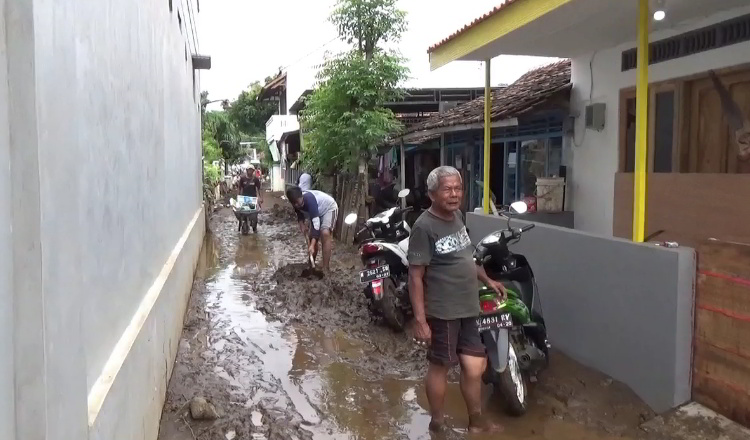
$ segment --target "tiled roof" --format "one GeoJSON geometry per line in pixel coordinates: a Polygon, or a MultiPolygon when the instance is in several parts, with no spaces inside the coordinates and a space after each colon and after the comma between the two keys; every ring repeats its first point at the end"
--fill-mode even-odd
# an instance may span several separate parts
{"type": "Polygon", "coordinates": [[[470,23],[464,26],[439,42],[435,44],[428,49],[428,53],[432,52],[439,47],[445,44],[476,25],[488,19],[511,4],[512,4],[519,0],[506,0],[501,4],[494,8],[489,12],[474,20],[470,23]]]}
{"type": "Polygon", "coordinates": [[[276,93],[279,88],[286,86],[286,72],[280,72],[266,84],[262,88],[258,95],[258,100],[262,100],[266,99],[276,93]]]}
{"type": "MultiPolygon", "coordinates": [[[[570,89],[570,60],[563,60],[529,71],[508,87],[493,91],[491,106],[491,122],[520,116],[535,109],[559,92],[570,89]]],[[[406,129],[402,135],[427,130],[431,130],[450,126],[482,123],[484,119],[484,96],[453,108],[406,129]]]]}

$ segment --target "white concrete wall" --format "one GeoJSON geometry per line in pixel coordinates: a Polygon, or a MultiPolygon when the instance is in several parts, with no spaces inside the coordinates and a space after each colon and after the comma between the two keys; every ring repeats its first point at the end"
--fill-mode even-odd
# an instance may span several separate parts
{"type": "MultiPolygon", "coordinates": [[[[3,104],[8,102],[7,54],[6,39],[5,13],[0,15],[0,397],[0,439],[15,439],[15,407],[14,384],[14,356],[13,339],[14,335],[12,262],[11,207],[9,130],[8,121],[8,106],[3,104]]],[[[5,11],[5,0],[0,0],[0,11],[5,11]]]]}
{"type": "Polygon", "coordinates": [[[266,123],[266,139],[269,143],[274,140],[278,142],[284,133],[292,132],[300,129],[300,125],[298,120],[297,115],[272,115],[266,123]]]}
{"type": "Polygon", "coordinates": [[[200,145],[199,78],[192,73],[191,54],[197,52],[194,0],[177,0],[153,2],[123,2],[115,0],[79,0],[73,3],[50,0],[0,0],[3,27],[0,38],[0,396],[0,439],[154,439],[166,385],[164,378],[169,376],[202,237],[200,145]],[[116,418],[110,411],[116,401],[116,418]]]}
{"type": "MultiPolygon", "coordinates": [[[[636,86],[636,70],[621,72],[621,52],[636,46],[634,41],[614,48],[599,51],[572,60],[572,73],[573,91],[571,97],[572,112],[581,116],[576,121],[571,184],[573,208],[575,212],[575,228],[586,231],[611,236],[613,232],[614,179],[618,164],[619,114],[619,94],[622,89],[636,86]],[[606,104],[606,119],[604,131],[598,132],[584,129],[583,110],[589,102],[606,104]],[[593,90],[590,88],[593,70],[593,90]]],[[[657,82],[745,63],[750,60],[750,43],[743,43],[704,52],[698,55],[673,60],[652,65],[649,70],[649,82],[657,82]]],[[[733,17],[750,13],[750,6],[718,13],[698,21],[678,26],[673,30],[653,33],[650,37],[652,41],[658,40],[723,21],[733,17]]]]}

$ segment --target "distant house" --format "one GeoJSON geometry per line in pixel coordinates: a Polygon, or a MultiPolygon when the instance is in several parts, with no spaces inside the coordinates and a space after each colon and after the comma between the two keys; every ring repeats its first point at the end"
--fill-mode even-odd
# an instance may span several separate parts
{"type": "MultiPolygon", "coordinates": [[[[564,175],[566,162],[569,158],[564,145],[565,123],[568,113],[570,90],[570,61],[562,61],[530,71],[509,86],[493,90],[491,116],[492,127],[491,170],[490,187],[496,203],[506,205],[525,196],[534,195],[536,179],[564,175]]],[[[481,182],[484,159],[482,146],[484,109],[484,97],[477,93],[480,97],[433,116],[419,123],[410,126],[391,144],[403,144],[405,164],[404,186],[414,188],[420,185],[416,180],[438,165],[452,165],[464,174],[467,210],[472,210],[481,204],[481,182]]],[[[557,219],[567,226],[572,226],[572,212],[557,219]]]]}
{"type": "Polygon", "coordinates": [[[273,162],[270,174],[272,191],[283,191],[285,187],[285,177],[290,165],[288,158],[289,152],[300,151],[300,127],[297,115],[289,112],[287,96],[287,79],[289,75],[285,72],[281,72],[262,87],[258,100],[276,101],[278,105],[277,113],[271,116],[266,123],[266,140],[269,144],[273,162]]]}

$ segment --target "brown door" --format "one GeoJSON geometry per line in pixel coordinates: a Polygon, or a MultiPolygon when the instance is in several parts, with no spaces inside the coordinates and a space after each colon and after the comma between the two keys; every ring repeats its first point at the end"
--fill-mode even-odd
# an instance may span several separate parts
{"type": "MultiPolygon", "coordinates": [[[[743,161],[738,159],[739,150],[735,130],[730,128],[727,115],[715,86],[710,78],[697,79],[689,84],[690,95],[689,116],[690,133],[689,140],[689,166],[687,172],[716,173],[750,173],[750,161],[743,161]]],[[[750,127],[750,71],[742,71],[719,76],[722,82],[742,112],[745,123],[750,127]]]]}

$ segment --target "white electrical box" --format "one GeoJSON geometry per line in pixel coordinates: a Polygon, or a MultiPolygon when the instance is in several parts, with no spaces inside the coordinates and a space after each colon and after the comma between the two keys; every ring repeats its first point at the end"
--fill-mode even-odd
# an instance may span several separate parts
{"type": "Polygon", "coordinates": [[[605,123],[605,115],[606,105],[603,103],[596,103],[585,106],[585,125],[586,129],[590,129],[600,131],[604,129],[605,123]]]}

